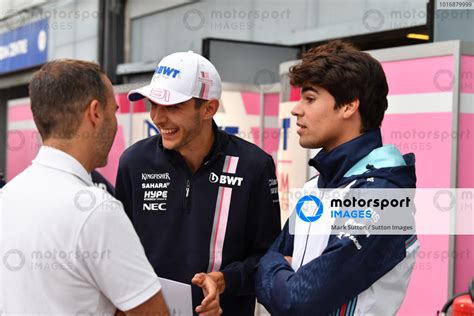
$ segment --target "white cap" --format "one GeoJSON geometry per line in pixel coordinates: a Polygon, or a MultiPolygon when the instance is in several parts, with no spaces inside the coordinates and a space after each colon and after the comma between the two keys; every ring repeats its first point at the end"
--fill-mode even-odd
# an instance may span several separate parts
{"type": "Polygon", "coordinates": [[[207,100],[214,99],[220,99],[222,87],[220,77],[217,71],[210,61],[198,54],[189,51],[174,53],[163,58],[156,67],[155,72],[149,85],[133,90],[128,93],[128,99],[131,101],[136,101],[144,98],[148,98],[155,103],[162,105],[172,105],[187,101],[194,97],[207,100]]]}

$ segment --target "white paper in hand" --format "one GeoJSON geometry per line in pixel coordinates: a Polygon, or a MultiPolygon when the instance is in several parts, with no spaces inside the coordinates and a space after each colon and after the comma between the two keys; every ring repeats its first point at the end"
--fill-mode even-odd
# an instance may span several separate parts
{"type": "Polygon", "coordinates": [[[170,316],[192,316],[192,304],[191,285],[167,279],[163,278],[158,278],[162,286],[162,293],[167,305],[170,312],[170,316]]]}

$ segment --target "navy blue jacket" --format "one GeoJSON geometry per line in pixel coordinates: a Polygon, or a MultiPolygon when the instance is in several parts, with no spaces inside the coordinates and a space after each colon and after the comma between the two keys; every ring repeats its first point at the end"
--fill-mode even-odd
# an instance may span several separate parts
{"type": "MultiPolygon", "coordinates": [[[[221,271],[224,275],[226,287],[220,299],[224,315],[253,315],[255,306],[254,274],[259,260],[269,247],[281,230],[280,213],[274,163],[272,157],[253,144],[219,130],[214,123],[213,128],[216,137],[212,148],[201,167],[193,174],[179,153],[164,149],[160,135],[139,141],[125,151],[120,160],[116,186],[116,197],[121,201],[141,240],[147,256],[158,276],[189,284],[194,274],[200,272],[221,271]]],[[[203,300],[202,289],[193,285],[193,309],[203,300]]]]}
{"type": "Polygon", "coordinates": [[[113,196],[115,195],[115,190],[111,183],[105,178],[102,174],[95,170],[94,169],[91,173],[91,177],[94,184],[95,185],[100,188],[106,191],[113,196]]]}
{"type": "MultiPolygon", "coordinates": [[[[295,235],[290,235],[287,222],[282,232],[264,257],[260,261],[256,279],[256,291],[258,300],[274,315],[321,315],[336,314],[353,315],[357,302],[357,297],[398,264],[406,257],[406,249],[414,243],[416,236],[396,235],[386,235],[356,236],[362,248],[358,250],[351,239],[330,235],[327,245],[321,255],[303,265],[295,272],[283,257],[293,255],[295,235]]],[[[317,181],[317,188],[339,188],[355,181],[351,188],[415,188],[416,179],[413,153],[402,156],[393,146],[382,146],[380,130],[376,129],[362,135],[328,152],[322,150],[308,163],[320,172],[317,181]]]]}
{"type": "Polygon", "coordinates": [[[3,174],[0,174],[0,190],[4,185],[5,187],[6,181],[4,179],[3,174]]]}

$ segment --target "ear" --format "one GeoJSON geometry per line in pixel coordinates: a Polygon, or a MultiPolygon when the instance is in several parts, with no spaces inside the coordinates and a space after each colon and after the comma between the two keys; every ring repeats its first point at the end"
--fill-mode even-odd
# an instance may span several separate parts
{"type": "Polygon", "coordinates": [[[85,118],[95,127],[97,126],[102,119],[103,114],[101,108],[100,104],[98,100],[94,99],[90,103],[86,108],[85,113],[85,118]]]}
{"type": "Polygon", "coordinates": [[[359,99],[357,99],[353,101],[344,105],[342,108],[342,112],[343,118],[348,119],[352,118],[358,112],[359,104],[360,104],[359,99]]]}
{"type": "Polygon", "coordinates": [[[215,99],[211,99],[203,104],[202,107],[203,115],[203,119],[207,120],[212,119],[218,110],[219,106],[219,100],[215,99]]]}

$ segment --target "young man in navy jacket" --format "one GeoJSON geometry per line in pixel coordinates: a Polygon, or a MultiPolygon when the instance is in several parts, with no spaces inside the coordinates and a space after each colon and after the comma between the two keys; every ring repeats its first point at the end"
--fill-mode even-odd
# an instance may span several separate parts
{"type": "MultiPolygon", "coordinates": [[[[381,64],[368,54],[357,50],[349,44],[336,41],[310,50],[304,55],[301,63],[290,69],[291,84],[301,88],[301,99],[291,111],[297,120],[299,143],[303,148],[323,148],[309,163],[320,173],[305,184],[304,189],[347,188],[415,188],[416,180],[413,154],[402,155],[393,145],[382,145],[380,126],[387,108],[388,85],[381,64]]],[[[283,231],[260,262],[256,280],[257,299],[274,315],[395,315],[404,298],[419,246],[415,235],[380,235],[290,234],[288,221],[283,231]]]]}
{"type": "Polygon", "coordinates": [[[219,130],[212,117],[218,109],[221,92],[221,80],[214,66],[205,58],[192,52],[173,53],[161,60],[149,85],[130,92],[129,99],[133,101],[145,98],[152,103],[150,115],[161,134],[140,141],[128,148],[121,157],[116,185],[116,197],[123,202],[125,210],[132,221],[152,265],[161,277],[199,286],[192,288],[193,306],[197,313],[219,313],[219,305],[225,315],[253,315],[255,306],[254,275],[259,260],[280,232],[280,213],[274,163],[272,157],[253,144],[219,130]]]}

